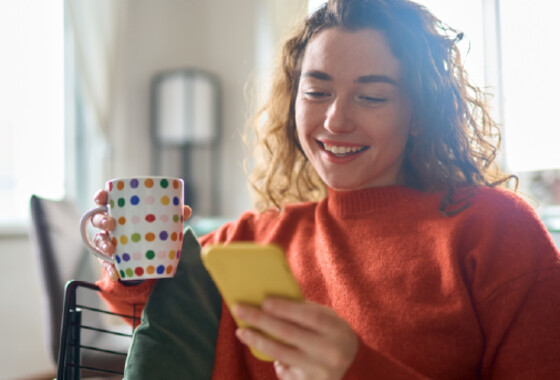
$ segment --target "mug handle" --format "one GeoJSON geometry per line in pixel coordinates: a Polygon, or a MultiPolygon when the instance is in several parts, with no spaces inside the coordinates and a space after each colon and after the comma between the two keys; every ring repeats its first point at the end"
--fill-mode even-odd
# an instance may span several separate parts
{"type": "Polygon", "coordinates": [[[114,258],[107,255],[96,247],[94,246],[89,237],[88,230],[88,224],[90,219],[96,214],[109,211],[108,210],[107,206],[100,206],[86,212],[82,217],[80,221],[80,230],[82,239],[89,251],[100,259],[115,265],[116,263],[114,258]]]}

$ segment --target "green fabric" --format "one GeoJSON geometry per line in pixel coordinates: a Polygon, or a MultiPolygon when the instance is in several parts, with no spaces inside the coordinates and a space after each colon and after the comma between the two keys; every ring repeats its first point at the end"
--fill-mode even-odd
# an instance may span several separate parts
{"type": "Polygon", "coordinates": [[[141,323],[135,331],[132,343],[129,350],[125,367],[125,379],[136,380],[151,379],[210,379],[214,365],[215,349],[221,310],[221,298],[211,278],[204,267],[200,258],[200,246],[191,228],[186,228],[184,235],[183,246],[177,271],[173,278],[158,280],[151,293],[142,316],[141,323]]]}

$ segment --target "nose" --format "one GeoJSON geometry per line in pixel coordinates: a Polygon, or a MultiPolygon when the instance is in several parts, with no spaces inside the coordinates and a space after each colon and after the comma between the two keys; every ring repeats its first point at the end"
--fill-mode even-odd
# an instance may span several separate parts
{"type": "Polygon", "coordinates": [[[344,100],[340,98],[336,98],[329,106],[327,110],[326,116],[324,122],[324,128],[333,134],[341,134],[351,132],[354,128],[348,107],[344,100]]]}

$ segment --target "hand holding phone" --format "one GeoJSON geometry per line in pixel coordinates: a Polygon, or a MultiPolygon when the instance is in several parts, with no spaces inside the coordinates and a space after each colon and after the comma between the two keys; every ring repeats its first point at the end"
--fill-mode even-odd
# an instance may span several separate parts
{"type": "MultiPolygon", "coordinates": [[[[284,253],[280,247],[270,244],[266,245],[255,243],[232,243],[225,245],[212,245],[202,248],[202,261],[213,279],[227,306],[230,310],[233,305],[242,303],[260,307],[267,296],[276,296],[294,300],[303,301],[303,295],[290,269],[284,253]]],[[[254,356],[262,360],[269,361],[273,359],[254,349],[250,348],[254,356]]],[[[235,321],[240,328],[248,325],[234,316],[235,321]]]]}

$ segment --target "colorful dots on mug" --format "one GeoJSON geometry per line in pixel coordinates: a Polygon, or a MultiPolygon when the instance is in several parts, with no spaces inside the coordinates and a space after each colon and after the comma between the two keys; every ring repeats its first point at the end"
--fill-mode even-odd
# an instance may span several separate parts
{"type": "Polygon", "coordinates": [[[110,238],[116,249],[114,257],[114,262],[122,279],[139,279],[159,277],[169,277],[174,274],[181,252],[178,248],[182,239],[182,226],[177,224],[183,221],[182,210],[177,209],[182,207],[182,193],[182,181],[178,179],[158,177],[138,177],[106,181],[105,188],[109,194],[107,205],[109,214],[115,219],[117,229],[112,233],[110,238]]]}

